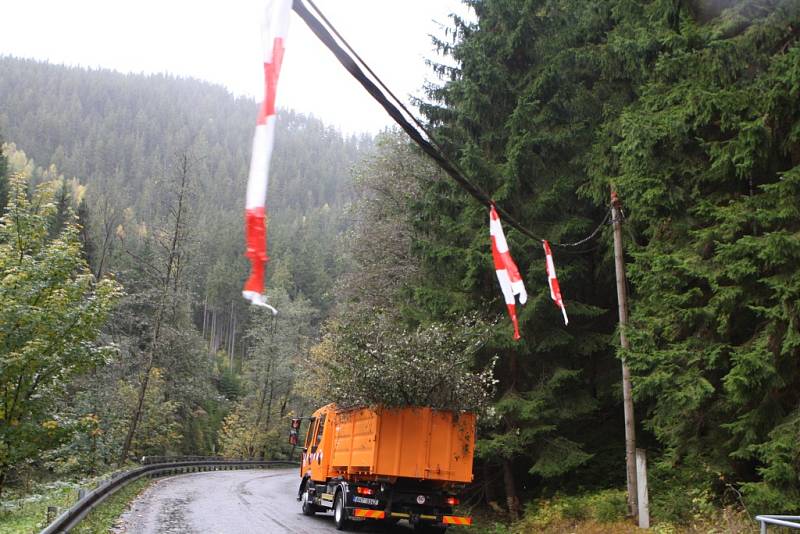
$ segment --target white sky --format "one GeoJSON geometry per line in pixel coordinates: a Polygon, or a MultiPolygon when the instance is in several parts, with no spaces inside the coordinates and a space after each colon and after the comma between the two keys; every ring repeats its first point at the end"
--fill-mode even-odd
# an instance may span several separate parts
{"type": "MultiPolygon", "coordinates": [[[[167,73],[197,78],[224,85],[236,95],[248,95],[260,100],[263,94],[263,78],[260,24],[264,0],[232,0],[211,2],[198,0],[25,0],[0,3],[0,54],[87,67],[102,67],[124,72],[167,73]]],[[[409,95],[422,96],[423,81],[435,79],[423,59],[436,57],[428,34],[444,35],[440,24],[449,25],[448,13],[455,12],[467,17],[468,9],[457,0],[315,0],[316,4],[345,38],[396,95],[407,102],[409,95]]],[[[314,115],[346,132],[374,132],[391,123],[391,119],[350,76],[296,15],[292,14],[277,97],[279,106],[314,115]]]]}

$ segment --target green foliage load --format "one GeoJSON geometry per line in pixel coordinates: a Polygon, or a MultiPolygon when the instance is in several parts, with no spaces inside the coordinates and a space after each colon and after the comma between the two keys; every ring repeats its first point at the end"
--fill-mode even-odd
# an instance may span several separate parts
{"type": "Polygon", "coordinates": [[[72,216],[53,239],[48,235],[56,213],[53,182],[38,186],[30,199],[27,194],[28,183],[24,175],[17,173],[10,177],[8,205],[0,223],[0,327],[0,479],[0,487],[10,468],[20,466],[44,449],[54,446],[68,437],[78,422],[54,416],[53,409],[55,400],[73,377],[107,361],[114,348],[96,341],[110,311],[121,295],[120,284],[109,278],[96,280],[89,270],[81,251],[78,227],[72,216]]]}
{"type": "Polygon", "coordinates": [[[472,317],[445,324],[435,323],[408,330],[399,325],[396,319],[385,314],[377,314],[374,319],[333,326],[313,352],[311,372],[317,376],[319,390],[342,407],[382,406],[389,407],[424,406],[445,410],[479,412],[484,410],[491,399],[495,383],[491,366],[478,373],[472,371],[473,356],[484,344],[491,326],[472,317]]]}

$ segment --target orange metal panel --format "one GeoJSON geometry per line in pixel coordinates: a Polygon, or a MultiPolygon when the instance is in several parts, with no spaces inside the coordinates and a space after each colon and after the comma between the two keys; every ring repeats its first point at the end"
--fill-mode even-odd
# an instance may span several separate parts
{"type": "MultiPolygon", "coordinates": [[[[323,461],[329,477],[341,473],[357,473],[378,476],[439,480],[449,482],[471,482],[475,432],[475,414],[435,410],[425,407],[362,409],[337,411],[334,405],[329,405],[314,413],[318,418],[324,411],[328,414],[324,437],[320,447],[323,451],[323,461]]],[[[318,480],[317,476],[322,464],[314,472],[314,478],[318,480]]]]}

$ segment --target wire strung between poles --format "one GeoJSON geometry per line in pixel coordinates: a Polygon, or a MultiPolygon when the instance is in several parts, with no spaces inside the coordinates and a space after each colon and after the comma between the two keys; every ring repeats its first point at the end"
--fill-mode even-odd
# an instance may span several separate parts
{"type": "MultiPolygon", "coordinates": [[[[430,157],[464,190],[487,208],[493,206],[502,217],[503,221],[527,237],[540,242],[545,240],[517,221],[511,214],[501,207],[496,205],[489,194],[466,178],[457,166],[444,155],[443,151],[432,135],[422,124],[390,90],[358,54],[353,49],[311,0],[305,0],[319,16],[319,19],[307,9],[302,0],[294,0],[292,8],[318,38],[334,55],[341,64],[384,109],[417,145],[430,157]],[[370,74],[383,89],[379,88],[364,72],[361,66],[370,74]],[[337,41],[334,34],[350,52],[349,54],[337,41]],[[383,91],[385,90],[396,103],[391,102],[383,91]],[[400,109],[418,126],[412,125],[400,109]],[[421,134],[420,130],[425,133],[428,139],[421,134]],[[320,20],[326,22],[324,26],[320,20]]],[[[570,247],[577,246],[593,238],[603,226],[605,220],[590,236],[574,243],[551,243],[557,247],[570,247]]]]}

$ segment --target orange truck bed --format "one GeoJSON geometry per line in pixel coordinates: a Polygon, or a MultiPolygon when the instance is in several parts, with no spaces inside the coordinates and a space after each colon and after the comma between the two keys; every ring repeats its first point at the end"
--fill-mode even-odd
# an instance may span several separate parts
{"type": "Polygon", "coordinates": [[[372,475],[384,477],[403,477],[465,483],[471,482],[475,431],[475,415],[436,410],[424,407],[396,409],[360,409],[338,412],[335,417],[335,429],[331,451],[330,469],[338,473],[372,475]]]}
{"type": "MultiPolygon", "coordinates": [[[[389,521],[408,520],[417,530],[441,532],[451,525],[470,525],[471,518],[454,514],[459,501],[457,492],[473,480],[472,467],[475,441],[476,419],[475,414],[438,410],[426,407],[338,409],[333,403],[316,410],[311,418],[304,445],[300,475],[302,479],[298,493],[304,515],[310,515],[332,509],[337,529],[345,529],[352,521],[389,521]]],[[[294,430],[300,426],[300,419],[293,421],[294,430]]]]}

